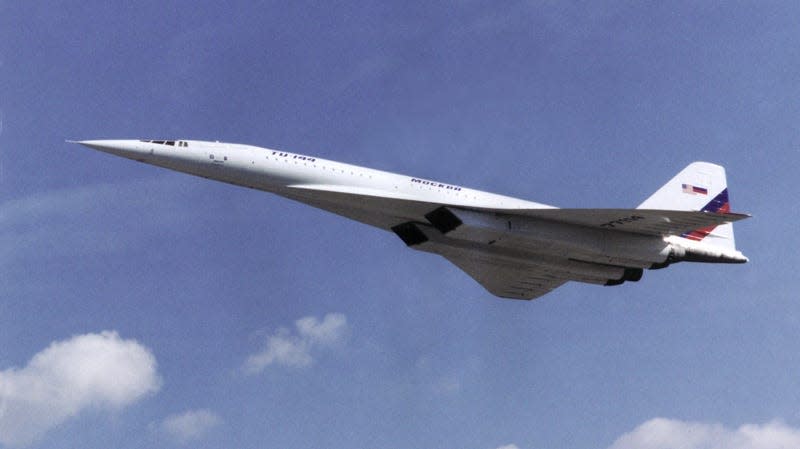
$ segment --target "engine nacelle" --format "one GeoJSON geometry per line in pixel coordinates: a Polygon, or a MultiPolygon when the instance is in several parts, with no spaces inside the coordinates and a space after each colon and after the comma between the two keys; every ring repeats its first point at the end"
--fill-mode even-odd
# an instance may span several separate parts
{"type": "Polygon", "coordinates": [[[746,263],[749,259],[743,255],[740,251],[710,244],[701,241],[697,242],[676,236],[671,236],[664,239],[670,244],[670,252],[667,263],[671,263],[684,261],[691,262],[720,263],[746,263]]]}
{"type": "Polygon", "coordinates": [[[566,256],[594,263],[626,267],[649,268],[652,264],[665,262],[669,253],[669,246],[661,237],[618,232],[573,224],[552,221],[521,215],[499,214],[448,207],[440,207],[424,216],[434,227],[449,238],[465,240],[491,245],[503,246],[511,248],[522,248],[532,253],[562,257],[566,256]]]}

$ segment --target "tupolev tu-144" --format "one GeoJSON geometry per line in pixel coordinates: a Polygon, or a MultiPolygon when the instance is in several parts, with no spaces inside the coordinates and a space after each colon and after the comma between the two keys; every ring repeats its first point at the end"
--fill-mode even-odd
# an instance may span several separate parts
{"type": "Polygon", "coordinates": [[[692,162],[635,209],[566,209],[421,178],[413,177],[287,152],[246,145],[188,140],[90,140],[76,142],[96,150],[193,175],[269,192],[395,233],[408,247],[444,256],[496,296],[515,299],[534,299],[570,281],[604,285],[616,285],[641,279],[644,269],[661,269],[678,262],[744,263],[749,260],[736,249],[732,223],[750,216],[731,212],[724,167],[706,162],[692,162]]]}

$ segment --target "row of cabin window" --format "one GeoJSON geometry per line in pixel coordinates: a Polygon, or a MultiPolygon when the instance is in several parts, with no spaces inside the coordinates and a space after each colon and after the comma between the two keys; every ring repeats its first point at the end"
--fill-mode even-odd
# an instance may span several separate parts
{"type": "MultiPolygon", "coordinates": [[[[310,167],[317,168],[322,168],[322,170],[327,170],[327,166],[323,165],[318,165],[312,162],[310,167]]],[[[338,171],[342,173],[342,174],[346,174],[346,171],[342,169],[338,169],[331,167],[330,170],[334,173],[338,171]]],[[[289,163],[289,159],[283,158],[273,157],[274,161],[279,161],[283,160],[284,162],[289,163]]],[[[350,176],[356,176],[356,172],[350,171],[350,176]]],[[[303,165],[307,167],[309,166],[307,162],[303,160],[303,165]]],[[[294,160],[294,165],[299,165],[298,160],[294,160]]],[[[364,177],[365,175],[359,172],[357,176],[364,177]]],[[[369,179],[372,179],[372,175],[367,175],[369,179]]],[[[269,160],[269,156],[266,156],[267,160],[269,160]]]]}

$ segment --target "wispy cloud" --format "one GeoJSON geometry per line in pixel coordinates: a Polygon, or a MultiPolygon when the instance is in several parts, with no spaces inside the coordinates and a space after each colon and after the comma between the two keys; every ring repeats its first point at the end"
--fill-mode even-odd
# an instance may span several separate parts
{"type": "Polygon", "coordinates": [[[34,355],[24,368],[10,368],[0,372],[0,443],[10,446],[23,446],[37,439],[50,429],[88,408],[117,409],[124,407],[159,389],[161,383],[157,371],[156,361],[150,350],[134,340],[124,340],[115,332],[108,331],[97,334],[78,335],[66,340],[53,342],[45,349],[34,355]]]}
{"type": "Polygon", "coordinates": [[[180,414],[171,415],[164,419],[161,425],[162,430],[173,439],[183,444],[201,439],[212,429],[220,424],[221,420],[219,416],[213,412],[207,409],[200,409],[196,410],[190,410],[180,414]]]}
{"type": "Polygon", "coordinates": [[[459,393],[471,384],[478,372],[480,361],[476,358],[472,357],[456,365],[450,365],[434,357],[427,355],[423,355],[416,360],[415,367],[417,372],[418,378],[424,379],[431,392],[440,395],[454,395],[459,393]]]}
{"type": "Polygon", "coordinates": [[[314,361],[312,354],[315,350],[336,345],[342,342],[346,337],[348,327],[345,315],[338,313],[329,313],[321,320],[313,316],[304,317],[295,321],[295,333],[286,328],[280,328],[275,333],[267,338],[266,345],[263,350],[248,357],[244,365],[245,372],[253,374],[259,372],[268,366],[274,364],[290,367],[303,367],[311,365],[314,361]]]}
{"type": "Polygon", "coordinates": [[[460,379],[456,375],[442,376],[434,385],[434,391],[440,394],[453,394],[458,392],[461,390],[462,386],[460,379]]]}
{"type": "Polygon", "coordinates": [[[115,184],[102,184],[46,191],[0,203],[0,247],[4,248],[0,256],[0,269],[11,267],[17,262],[66,255],[116,252],[130,247],[139,235],[129,231],[151,228],[159,229],[169,225],[184,222],[190,209],[181,206],[182,202],[172,186],[170,177],[115,184]],[[134,226],[125,220],[132,215],[139,219],[134,226]]]}
{"type": "Polygon", "coordinates": [[[91,209],[109,203],[114,193],[114,186],[104,185],[50,191],[8,201],[0,204],[0,244],[5,249],[0,257],[0,268],[10,266],[18,260],[39,257],[44,254],[53,255],[61,248],[65,250],[81,249],[85,251],[92,248],[105,252],[111,250],[118,240],[97,234],[93,237],[81,218],[91,213],[91,209]]]}
{"type": "Polygon", "coordinates": [[[761,424],[746,424],[734,429],[718,424],[684,421],[661,418],[654,418],[640,425],[632,431],[621,436],[608,449],[779,449],[800,447],[800,429],[794,428],[777,421],[761,424]]]}

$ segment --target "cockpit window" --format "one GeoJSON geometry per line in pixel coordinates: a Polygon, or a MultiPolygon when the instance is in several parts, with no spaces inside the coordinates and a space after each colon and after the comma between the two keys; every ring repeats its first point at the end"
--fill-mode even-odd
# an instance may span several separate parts
{"type": "Polygon", "coordinates": [[[184,147],[188,147],[188,143],[184,141],[162,140],[140,140],[140,142],[149,143],[159,144],[164,145],[184,147]]]}

